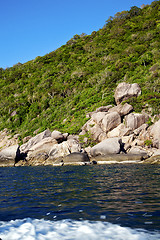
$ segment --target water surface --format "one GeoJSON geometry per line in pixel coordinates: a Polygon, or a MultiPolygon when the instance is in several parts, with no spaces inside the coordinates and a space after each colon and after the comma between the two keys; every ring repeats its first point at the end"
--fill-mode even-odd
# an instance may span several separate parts
{"type": "MultiPolygon", "coordinates": [[[[106,230],[106,224],[114,224],[111,226],[118,226],[127,229],[128,227],[133,230],[138,229],[151,232],[159,233],[160,229],[160,167],[156,165],[127,164],[123,165],[119,164],[113,165],[74,166],[53,167],[51,166],[41,167],[27,167],[5,168],[0,168],[0,211],[1,231],[4,232],[4,226],[9,226],[11,222],[15,224],[18,220],[18,227],[29,222],[34,227],[34,221],[43,221],[46,223],[59,224],[63,222],[67,222],[67,226],[79,224],[90,227],[90,224],[96,224],[97,229],[100,223],[106,230]]],[[[94,235],[98,238],[85,238],[88,239],[104,239],[98,235],[94,235]]],[[[51,238],[33,238],[31,239],[53,239],[51,238]]],[[[63,238],[61,235],[61,239],[71,239],[69,238],[63,238]]],[[[44,226],[44,223],[38,222],[44,226]]],[[[149,238],[154,240],[153,236],[149,238]]],[[[90,229],[94,230],[94,226],[90,229]]],[[[5,231],[11,231],[6,229],[5,231]]]]}

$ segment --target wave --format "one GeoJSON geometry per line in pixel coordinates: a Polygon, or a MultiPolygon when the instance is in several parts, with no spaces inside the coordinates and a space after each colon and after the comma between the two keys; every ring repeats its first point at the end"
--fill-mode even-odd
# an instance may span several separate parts
{"type": "Polygon", "coordinates": [[[16,220],[12,220],[7,222],[1,221],[0,224],[0,238],[3,240],[63,240],[79,240],[83,239],[88,240],[144,240],[156,240],[160,239],[160,232],[153,232],[147,231],[143,229],[132,229],[128,227],[122,227],[119,225],[106,222],[95,221],[93,222],[85,220],[85,221],[64,220],[58,221],[52,221],[41,219],[37,219],[25,218],[27,219],[16,220]]]}

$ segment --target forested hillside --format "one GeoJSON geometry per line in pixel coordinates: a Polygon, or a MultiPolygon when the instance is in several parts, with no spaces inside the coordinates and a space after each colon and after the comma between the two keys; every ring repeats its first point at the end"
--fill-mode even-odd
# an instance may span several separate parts
{"type": "Polygon", "coordinates": [[[134,6],[130,10],[117,13],[114,17],[110,17],[103,28],[89,35],[84,34],[76,35],[60,48],[42,57],[37,58],[24,64],[19,63],[12,67],[7,69],[0,69],[0,130],[7,128],[11,130],[14,134],[18,133],[23,137],[31,134],[37,129],[41,131],[47,128],[51,130],[57,129],[63,132],[78,133],[86,120],[85,116],[87,112],[92,111],[101,106],[111,104],[115,104],[114,99],[114,91],[118,83],[125,81],[131,83],[135,82],[139,84],[142,90],[142,95],[135,99],[129,100],[134,107],[135,111],[139,112],[145,108],[145,111],[149,111],[152,115],[160,113],[160,9],[160,1],[154,1],[151,5],[147,5],[140,8],[134,6]]]}

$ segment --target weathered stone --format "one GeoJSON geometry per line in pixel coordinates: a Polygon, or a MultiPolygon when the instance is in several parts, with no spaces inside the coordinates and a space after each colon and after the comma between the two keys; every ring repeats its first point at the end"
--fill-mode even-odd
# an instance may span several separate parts
{"type": "Polygon", "coordinates": [[[87,132],[91,130],[90,129],[94,126],[96,125],[94,124],[96,124],[92,118],[86,122],[82,128],[82,132],[83,131],[87,132]]]}
{"type": "Polygon", "coordinates": [[[125,152],[128,152],[131,147],[131,144],[129,143],[124,144],[124,148],[123,146],[125,152]]]}
{"type": "Polygon", "coordinates": [[[160,164],[160,155],[155,155],[157,156],[153,156],[143,161],[143,163],[154,164],[160,164]]]}
{"type": "Polygon", "coordinates": [[[144,129],[142,130],[141,131],[139,134],[138,138],[143,141],[150,139],[150,136],[148,131],[144,129]]]}
{"type": "Polygon", "coordinates": [[[12,137],[10,134],[10,132],[6,129],[2,130],[4,131],[0,131],[0,149],[2,150],[8,147],[18,144],[19,140],[18,142],[18,136],[17,134],[12,137]]]}
{"type": "Polygon", "coordinates": [[[146,116],[147,115],[136,113],[132,113],[126,116],[125,117],[125,124],[127,128],[131,128],[133,130],[138,128],[147,121],[146,116]]]}
{"type": "Polygon", "coordinates": [[[77,163],[75,164],[81,163],[85,163],[90,161],[88,155],[84,153],[80,153],[76,152],[74,153],[72,153],[64,157],[63,158],[64,165],[68,164],[72,164],[77,163]]]}
{"type": "Polygon", "coordinates": [[[14,159],[19,156],[20,152],[19,149],[19,145],[17,144],[12,146],[11,146],[2,150],[0,153],[0,155],[7,159],[14,159]]]}
{"type": "Polygon", "coordinates": [[[51,136],[51,132],[48,130],[46,130],[33,137],[26,143],[22,145],[21,144],[20,150],[21,152],[25,152],[25,153],[29,151],[29,149],[39,142],[43,139],[51,136]]]}
{"type": "Polygon", "coordinates": [[[152,125],[149,129],[150,136],[153,137],[153,146],[159,148],[160,148],[160,120],[157,121],[157,122],[152,125]]]}
{"type": "Polygon", "coordinates": [[[45,161],[44,165],[60,166],[63,166],[64,165],[63,160],[63,159],[64,158],[60,157],[56,159],[52,158],[54,157],[50,157],[45,161]]]}
{"type": "Polygon", "coordinates": [[[81,150],[81,146],[78,140],[79,139],[77,135],[77,138],[69,138],[66,142],[68,146],[68,148],[70,152],[71,153],[76,152],[80,152],[81,150]]]}
{"type": "Polygon", "coordinates": [[[108,113],[104,112],[97,112],[99,113],[94,113],[91,118],[95,123],[99,124],[103,119],[106,115],[108,113]]]}
{"type": "Polygon", "coordinates": [[[107,139],[107,134],[104,132],[102,132],[98,137],[98,142],[102,142],[103,140],[107,139]]]}
{"type": "Polygon", "coordinates": [[[84,165],[89,164],[90,161],[88,156],[87,153],[74,152],[65,156],[56,158],[56,159],[51,156],[45,161],[45,165],[61,166],[68,165],[84,165]]]}
{"type": "Polygon", "coordinates": [[[159,155],[160,157],[160,149],[159,149],[155,151],[154,150],[153,156],[158,156],[159,155]]]}
{"type": "Polygon", "coordinates": [[[69,135],[67,139],[70,140],[74,140],[78,142],[79,142],[79,135],[69,135]]]}
{"type": "Polygon", "coordinates": [[[41,141],[31,147],[28,151],[27,158],[30,158],[36,156],[39,152],[39,154],[42,153],[47,153],[47,155],[56,143],[57,145],[57,141],[51,137],[48,137],[41,140],[41,141]]]}
{"type": "Polygon", "coordinates": [[[67,139],[69,135],[68,133],[63,133],[63,135],[64,139],[63,137],[64,141],[67,140],[67,139]]]}
{"type": "Polygon", "coordinates": [[[91,147],[89,147],[91,146],[87,147],[84,149],[88,156],[91,157],[91,147]]]}
{"type": "Polygon", "coordinates": [[[85,135],[86,132],[89,132],[89,135],[90,133],[93,139],[94,140],[100,142],[98,141],[102,141],[102,139],[107,137],[105,132],[102,130],[101,125],[101,121],[103,120],[107,113],[105,112],[97,112],[99,113],[94,113],[89,121],[87,121],[85,125],[82,128],[82,133],[81,131],[80,135],[85,135]]]}
{"type": "Polygon", "coordinates": [[[23,138],[23,144],[29,141],[32,137],[31,136],[27,136],[23,138]]]}
{"type": "Polygon", "coordinates": [[[87,131],[83,130],[78,134],[81,136],[85,135],[87,133],[85,132],[87,131]]]}
{"type": "Polygon", "coordinates": [[[64,156],[68,155],[73,152],[79,152],[81,151],[81,147],[78,141],[74,139],[68,139],[67,141],[63,142],[60,144],[55,144],[52,149],[51,149],[49,153],[49,157],[51,157],[55,159],[60,157],[64,157],[64,156]]]}
{"type": "Polygon", "coordinates": [[[108,112],[118,112],[120,116],[124,116],[131,112],[133,109],[133,108],[130,104],[126,103],[124,105],[120,104],[116,106],[114,106],[114,107],[109,109],[108,112]]]}
{"type": "Polygon", "coordinates": [[[13,159],[4,159],[4,158],[0,156],[0,167],[14,167],[15,165],[15,160],[13,159]]]}
{"type": "Polygon", "coordinates": [[[128,136],[132,134],[133,132],[134,131],[130,128],[126,128],[126,127],[122,129],[121,130],[121,136],[128,136]]]}
{"type": "Polygon", "coordinates": [[[95,111],[87,113],[86,116],[86,118],[88,118],[92,117],[93,114],[99,112],[108,112],[108,111],[112,106],[113,105],[109,105],[107,106],[102,106],[96,109],[95,111]]]}
{"type": "Polygon", "coordinates": [[[36,152],[38,153],[34,153],[33,156],[31,156],[27,157],[27,161],[26,161],[25,165],[32,166],[46,165],[45,163],[48,158],[49,157],[47,153],[43,152],[36,152]]]}
{"type": "Polygon", "coordinates": [[[126,126],[122,123],[115,128],[109,132],[108,131],[107,137],[110,138],[114,137],[118,137],[130,134],[132,132],[131,129],[124,127],[126,126]]]}
{"type": "Polygon", "coordinates": [[[148,157],[147,151],[145,151],[142,147],[138,146],[140,147],[137,146],[136,147],[132,147],[129,151],[129,152],[127,153],[132,154],[142,155],[144,159],[148,157]]]}
{"type": "Polygon", "coordinates": [[[97,156],[98,155],[104,155],[108,154],[119,153],[120,151],[121,146],[120,143],[120,139],[118,138],[108,138],[94,146],[94,147],[91,148],[91,152],[90,152],[93,157],[97,156]]]}
{"type": "Polygon", "coordinates": [[[108,154],[110,155],[97,156],[91,159],[91,161],[93,161],[97,163],[98,164],[105,164],[122,163],[133,163],[137,162],[138,163],[142,161],[143,160],[143,156],[135,154],[108,154]]]}
{"type": "Polygon", "coordinates": [[[70,154],[69,147],[67,143],[67,141],[65,142],[60,143],[62,144],[55,144],[52,149],[51,149],[49,153],[49,157],[51,157],[55,159],[61,157],[62,157],[66,155],[70,154]]]}
{"type": "Polygon", "coordinates": [[[108,132],[119,125],[121,123],[121,119],[120,115],[116,112],[110,112],[112,113],[107,113],[103,119],[101,125],[102,130],[107,133],[108,132]]]}
{"type": "Polygon", "coordinates": [[[96,112],[108,112],[109,109],[112,108],[112,105],[108,105],[106,106],[102,106],[96,109],[96,112]]]}
{"type": "Polygon", "coordinates": [[[0,153],[0,166],[14,166],[14,165],[19,158],[20,158],[20,153],[19,146],[17,143],[16,145],[8,147],[8,148],[3,149],[0,153]]]}
{"type": "Polygon", "coordinates": [[[90,131],[89,131],[93,139],[93,140],[98,141],[99,141],[99,137],[103,132],[99,125],[97,124],[91,128],[90,131]]]}
{"type": "Polygon", "coordinates": [[[148,128],[148,124],[142,124],[141,126],[133,131],[135,135],[139,135],[142,130],[146,130],[148,128]]]}
{"type": "Polygon", "coordinates": [[[115,98],[116,103],[119,104],[123,101],[128,99],[132,97],[136,97],[140,95],[141,93],[141,89],[137,83],[131,84],[124,82],[123,82],[119,84],[116,89],[115,92],[114,96],[115,98]]]}
{"type": "Polygon", "coordinates": [[[56,140],[57,140],[58,143],[61,143],[64,139],[64,135],[60,132],[56,130],[55,130],[51,133],[51,137],[56,140]]]}
{"type": "Polygon", "coordinates": [[[144,147],[144,141],[139,139],[135,139],[131,144],[131,146],[139,146],[144,147]]]}
{"type": "Polygon", "coordinates": [[[127,144],[129,143],[130,144],[133,142],[134,138],[134,134],[132,134],[128,136],[124,136],[121,138],[122,142],[122,143],[127,144]]]}

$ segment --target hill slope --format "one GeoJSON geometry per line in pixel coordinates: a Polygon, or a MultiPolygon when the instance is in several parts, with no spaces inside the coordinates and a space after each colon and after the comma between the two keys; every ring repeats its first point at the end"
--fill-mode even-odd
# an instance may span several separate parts
{"type": "Polygon", "coordinates": [[[124,11],[115,15],[107,20],[105,26],[100,30],[89,35],[76,35],[63,46],[56,50],[42,57],[37,58],[24,64],[17,64],[11,68],[5,69],[0,69],[0,129],[6,128],[11,129],[13,133],[20,133],[22,137],[27,136],[37,129],[41,131],[47,128],[59,130],[63,132],[78,133],[81,127],[85,122],[85,113],[103,105],[114,104],[113,92],[119,82],[124,81],[131,83],[135,82],[139,84],[142,90],[142,95],[135,99],[130,100],[136,111],[140,111],[144,108],[154,114],[159,114],[160,98],[160,1],[155,1],[150,5],[144,6],[143,9],[137,7],[133,7],[128,11],[124,11]]]}

